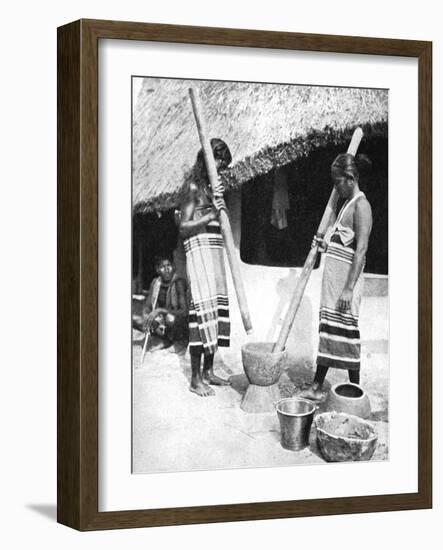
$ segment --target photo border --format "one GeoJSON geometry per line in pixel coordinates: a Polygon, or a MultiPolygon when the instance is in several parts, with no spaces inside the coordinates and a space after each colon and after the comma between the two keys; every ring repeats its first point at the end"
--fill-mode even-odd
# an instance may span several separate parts
{"type": "Polygon", "coordinates": [[[57,438],[57,518],[59,522],[83,531],[89,530],[250,520],[430,508],[432,504],[432,42],[324,35],[94,20],[80,20],[58,28],[57,179],[58,183],[58,314],[57,438]],[[98,249],[98,45],[100,39],[133,40],[262,48],[319,52],[413,57],[418,59],[418,230],[419,298],[418,340],[418,491],[414,493],[189,507],[98,512],[98,249]]]}

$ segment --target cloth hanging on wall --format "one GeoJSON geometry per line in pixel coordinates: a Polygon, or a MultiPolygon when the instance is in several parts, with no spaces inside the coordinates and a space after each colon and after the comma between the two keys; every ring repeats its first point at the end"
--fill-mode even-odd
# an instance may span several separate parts
{"type": "Polygon", "coordinates": [[[289,210],[289,199],[287,185],[287,177],[283,170],[277,170],[274,177],[274,182],[273,197],[271,219],[271,224],[279,230],[285,229],[288,225],[287,216],[287,210],[289,210]]]}

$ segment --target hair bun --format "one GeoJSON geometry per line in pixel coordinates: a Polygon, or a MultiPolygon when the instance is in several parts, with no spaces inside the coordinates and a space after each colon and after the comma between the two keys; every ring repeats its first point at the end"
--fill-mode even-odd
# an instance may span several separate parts
{"type": "Polygon", "coordinates": [[[363,175],[368,172],[372,169],[372,162],[368,156],[364,154],[357,154],[355,157],[355,162],[359,171],[360,175],[363,175]]]}

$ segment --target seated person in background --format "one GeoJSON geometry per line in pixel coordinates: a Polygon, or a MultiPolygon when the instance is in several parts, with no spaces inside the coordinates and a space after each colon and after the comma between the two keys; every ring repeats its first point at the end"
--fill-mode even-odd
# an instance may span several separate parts
{"type": "Polygon", "coordinates": [[[159,347],[166,347],[177,341],[184,342],[188,340],[187,321],[188,312],[187,299],[187,284],[185,280],[175,274],[175,268],[171,259],[166,256],[156,257],[155,266],[158,276],[154,278],[150,286],[143,311],[143,330],[149,330],[159,338],[164,340],[164,345],[159,347]],[[166,323],[164,329],[157,327],[159,316],[163,315],[166,323]]]}
{"type": "Polygon", "coordinates": [[[155,259],[155,268],[158,275],[151,283],[145,305],[144,311],[146,315],[155,309],[160,308],[166,309],[170,313],[176,315],[187,315],[188,311],[186,295],[187,289],[187,283],[184,279],[176,275],[174,265],[171,259],[166,256],[162,256],[155,259]]]}

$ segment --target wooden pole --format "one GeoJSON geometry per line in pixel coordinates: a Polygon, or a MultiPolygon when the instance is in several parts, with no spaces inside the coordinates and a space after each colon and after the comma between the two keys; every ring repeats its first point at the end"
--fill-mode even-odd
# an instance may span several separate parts
{"type": "MultiPolygon", "coordinates": [[[[280,352],[284,350],[289,335],[302,300],[303,295],[316,261],[318,252],[318,244],[316,244],[310,250],[305,262],[290,303],[278,338],[273,348],[273,352],[280,352]]],[[[335,212],[338,198],[338,194],[335,188],[333,188],[317,231],[316,236],[323,239],[330,224],[331,215],[335,212]]],[[[355,156],[359,145],[363,136],[363,132],[361,128],[357,128],[353,134],[347,153],[355,156]]]]}
{"type": "MultiPolygon", "coordinates": [[[[252,334],[252,327],[246,295],[241,275],[240,268],[236,254],[229,217],[226,211],[222,209],[219,214],[219,218],[221,230],[230,267],[235,290],[244,327],[247,334],[252,334]]],[[[208,175],[211,187],[214,193],[216,192],[218,183],[218,175],[212,150],[207,132],[204,118],[202,114],[202,110],[197,92],[192,87],[189,91],[194,115],[204,155],[208,175]]]]}
{"type": "Polygon", "coordinates": [[[140,362],[140,366],[142,366],[144,361],[144,359],[146,352],[149,340],[150,334],[150,330],[151,329],[147,328],[145,336],[144,343],[141,356],[140,362]]]}

